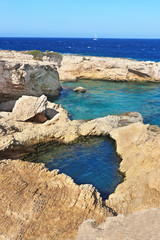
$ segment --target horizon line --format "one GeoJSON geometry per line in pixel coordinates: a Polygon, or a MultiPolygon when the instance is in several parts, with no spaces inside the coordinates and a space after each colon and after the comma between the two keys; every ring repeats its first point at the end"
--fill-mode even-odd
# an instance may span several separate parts
{"type": "MultiPolygon", "coordinates": [[[[40,39],[45,38],[56,39],[54,38],[60,39],[58,38],[65,39],[94,39],[94,37],[28,37],[30,36],[24,37],[19,36],[17,37],[10,37],[12,36],[8,37],[3,37],[5,36],[1,37],[0,35],[0,38],[38,38],[40,39]]],[[[160,38],[141,38],[133,37],[135,38],[129,37],[126,38],[122,37],[101,37],[96,39],[129,39],[134,40],[132,39],[139,40],[160,40],[160,38]]]]}

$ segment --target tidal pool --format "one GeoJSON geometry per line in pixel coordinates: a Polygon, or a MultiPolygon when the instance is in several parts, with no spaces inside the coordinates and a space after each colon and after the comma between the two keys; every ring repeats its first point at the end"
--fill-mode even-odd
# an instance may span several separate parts
{"type": "Polygon", "coordinates": [[[131,111],[136,111],[141,113],[143,117],[145,123],[155,124],[160,126],[160,83],[153,83],[145,82],[147,83],[129,82],[131,83],[125,82],[97,81],[85,80],[81,80],[77,82],[70,82],[62,83],[63,90],[61,96],[55,99],[49,99],[57,103],[61,103],[63,107],[67,109],[70,113],[73,119],[90,119],[107,116],[105,115],[119,114],[131,111]],[[73,92],[73,88],[78,86],[82,86],[88,89],[87,90],[86,93],[77,93],[73,92]]]}
{"type": "Polygon", "coordinates": [[[35,152],[27,156],[26,160],[45,163],[45,166],[51,170],[55,169],[59,169],[61,173],[64,173],[72,177],[77,184],[92,184],[100,192],[103,199],[107,198],[109,194],[113,193],[117,185],[123,181],[123,177],[118,171],[120,160],[120,158],[116,155],[114,143],[111,139],[107,138],[97,137],[91,137],[86,139],[70,145],[55,145],[57,144],[48,145],[37,148],[37,152],[35,152]]]}
{"type": "MultiPolygon", "coordinates": [[[[52,101],[60,104],[68,110],[72,119],[91,119],[114,114],[121,114],[130,111],[137,111],[141,113],[145,123],[156,124],[160,126],[160,84],[130,82],[132,83],[120,82],[94,81],[85,80],[81,80],[77,82],[68,82],[62,84],[63,90],[61,95],[55,99],[49,99],[52,101]],[[78,86],[82,86],[88,89],[86,93],[74,93],[72,89],[78,86]]],[[[46,149],[43,147],[37,150],[36,154],[28,156],[28,159],[37,162],[43,162],[51,170],[56,169],[60,169],[60,171],[72,177],[77,184],[91,184],[95,186],[101,194],[102,198],[106,199],[109,194],[113,193],[117,185],[123,181],[123,177],[118,171],[120,160],[116,154],[114,142],[107,138],[100,138],[96,137],[95,138],[91,138],[76,143],[72,145],[49,145],[46,149]]]]}

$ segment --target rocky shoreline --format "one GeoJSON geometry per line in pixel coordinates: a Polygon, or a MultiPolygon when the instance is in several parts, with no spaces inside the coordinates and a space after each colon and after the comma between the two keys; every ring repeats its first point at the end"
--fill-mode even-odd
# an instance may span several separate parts
{"type": "Polygon", "coordinates": [[[63,59],[61,63],[61,67],[58,70],[60,77],[60,81],[74,81],[82,79],[98,80],[113,81],[128,81],[126,82],[134,81],[138,81],[143,82],[147,81],[156,82],[160,82],[160,63],[149,61],[139,61],[122,58],[98,57],[89,56],[63,55],[63,59]]]}
{"type": "MultiPolygon", "coordinates": [[[[40,104],[42,112],[50,110],[50,114],[55,113],[52,119],[40,123],[36,120],[32,121],[31,106],[25,111],[26,119],[16,120],[16,106],[9,115],[1,117],[0,122],[0,154],[1,158],[10,158],[15,159],[28,152],[33,151],[33,147],[37,144],[52,141],[57,141],[67,143],[72,142],[82,136],[104,136],[108,135],[116,141],[117,149],[117,153],[122,157],[122,161],[120,165],[120,169],[125,175],[124,182],[120,184],[116,189],[103,204],[99,195],[91,200],[94,195],[92,190],[92,195],[85,200],[85,204],[90,205],[94,208],[100,222],[104,221],[106,214],[113,215],[106,209],[111,209],[118,214],[120,213],[127,214],[134,212],[138,210],[159,207],[160,203],[160,189],[158,180],[159,176],[160,136],[160,128],[142,124],[142,116],[135,112],[122,115],[109,116],[88,121],[80,120],[70,120],[67,112],[63,107],[53,103],[48,102],[46,98],[43,98],[43,105],[45,109],[40,104]],[[100,203],[97,208],[97,198],[100,203]]],[[[13,175],[17,174],[14,185],[11,188],[11,184],[5,184],[5,195],[4,192],[4,184],[1,184],[1,194],[6,199],[6,193],[11,196],[12,192],[16,185],[21,185],[20,181],[26,182],[26,171],[30,171],[27,175],[33,174],[32,169],[40,168],[38,171],[38,175],[34,181],[34,188],[39,180],[38,176],[47,171],[41,164],[26,163],[19,160],[10,161],[12,160],[2,160],[0,165],[2,168],[2,183],[7,180],[12,182],[13,175]],[[5,178],[6,167],[10,173],[5,178]],[[12,169],[22,169],[17,171],[12,169]],[[19,173],[21,177],[18,178],[19,173]]],[[[77,224],[72,222],[70,229],[66,230],[63,235],[60,229],[63,224],[63,219],[61,219],[61,226],[59,226],[55,219],[51,217],[48,221],[55,225],[53,239],[73,239],[72,235],[75,236],[78,226],[87,218],[96,218],[93,211],[89,210],[85,206],[86,215],[75,215],[75,219],[81,219],[77,224]],[[87,213],[91,211],[92,215],[87,213]],[[58,232],[61,232],[57,237],[58,232]],[[74,228],[72,233],[70,231],[74,228]]],[[[13,211],[16,212],[24,208],[24,198],[26,203],[29,202],[28,196],[15,188],[14,192],[18,194],[17,198],[24,196],[23,201],[18,206],[15,204],[16,211],[12,206],[12,211],[3,213],[4,204],[1,205],[3,214],[3,219],[7,218],[14,221],[12,227],[15,225],[18,230],[14,236],[16,240],[20,231],[24,231],[23,238],[30,239],[30,235],[26,235],[25,227],[22,228],[20,220],[12,219],[13,211]]],[[[34,237],[38,236],[38,230],[29,227],[31,224],[33,216],[31,215],[25,226],[29,231],[34,232],[34,237]]],[[[72,221],[70,215],[65,218],[66,223],[72,221]]],[[[43,239],[46,233],[44,229],[39,239],[43,239]]],[[[38,203],[43,195],[43,191],[37,197],[38,203]]],[[[30,186],[28,181],[25,188],[30,192],[30,186]]],[[[5,225],[3,236],[7,236],[5,232],[9,225],[5,225]]],[[[48,185],[47,181],[45,176],[41,181],[48,185]]],[[[64,195],[63,188],[60,187],[60,194],[64,195]]],[[[28,103],[31,97],[27,97],[25,99],[28,103]]],[[[23,97],[16,102],[22,102],[23,97]]],[[[34,97],[35,100],[39,101],[39,98],[34,97]]],[[[46,189],[46,195],[47,197],[49,193],[46,189]]],[[[32,203],[29,212],[33,208],[32,203]]],[[[61,209],[56,208],[58,213],[61,209]]],[[[46,204],[43,210],[46,211],[46,204]]],[[[17,111],[21,111],[19,106],[17,111]]],[[[12,202],[13,197],[9,197],[12,202]]],[[[36,110],[34,115],[38,114],[36,110]]],[[[46,239],[52,236],[48,235],[46,239]]],[[[72,190],[74,194],[74,186],[72,190]]],[[[88,189],[85,193],[88,194],[88,189]]],[[[34,101],[32,100],[35,107],[34,101]]]]}
{"type": "MultiPolygon", "coordinates": [[[[99,223],[104,222],[107,216],[112,216],[115,214],[130,214],[143,209],[157,208],[157,213],[160,205],[160,129],[158,126],[144,125],[141,114],[134,112],[128,113],[121,115],[108,116],[87,121],[81,120],[70,120],[68,113],[62,106],[49,102],[44,95],[40,97],[27,96],[19,98],[17,101],[6,102],[0,104],[0,197],[2,200],[0,207],[0,239],[46,239],[74,239],[81,223],[87,219],[94,219],[99,223]],[[45,168],[43,164],[36,164],[17,160],[28,153],[33,151],[34,146],[52,141],[67,143],[71,143],[84,136],[108,136],[115,140],[117,154],[121,155],[120,171],[126,175],[123,183],[119,184],[114,193],[103,203],[100,195],[92,185],[76,185],[71,178],[63,174],[58,174],[57,170],[50,172],[45,168]]],[[[51,84],[52,91],[46,89],[46,95],[54,94],[60,90],[60,86],[58,72],[61,80],[67,80],[70,75],[73,77],[69,80],[83,79],[82,78],[96,79],[100,75],[94,75],[93,62],[97,64],[97,59],[102,68],[103,63],[98,60],[103,58],[82,59],[80,56],[64,56],[60,68],[51,60],[45,58],[42,62],[35,60],[31,56],[20,53],[0,51],[0,96],[1,101],[16,98],[24,94],[32,95],[32,90],[31,86],[35,80],[39,83],[40,91],[34,90],[36,95],[41,95],[41,92],[45,93],[42,82],[39,80],[45,78],[43,73],[46,66],[49,66],[49,72],[45,70],[46,77],[50,82],[46,84],[55,83],[57,85],[51,84]],[[75,67],[67,68],[66,62],[68,57],[76,64],[80,66],[82,76],[77,75],[80,70],[70,71],[75,67]],[[82,65],[78,64],[80,60],[83,65],[85,61],[91,66],[84,76],[82,65]],[[24,64],[29,64],[28,71],[25,76],[24,71],[27,71],[24,64]],[[18,92],[18,87],[23,81],[23,88],[18,92]],[[29,81],[33,80],[31,85],[26,85],[29,74],[29,81]],[[15,68],[17,61],[21,62],[23,58],[23,62],[15,68]],[[93,76],[89,77],[92,68],[93,76]],[[38,77],[34,74],[37,70],[38,77]],[[9,66],[6,70],[3,66],[9,66]],[[53,70],[56,79],[52,74],[53,70]],[[16,60],[12,58],[16,55],[16,60]],[[9,93],[14,93],[14,90],[17,95],[9,93]],[[11,86],[7,92],[8,86],[11,86]],[[53,65],[52,69],[49,65],[53,65]]],[[[134,70],[138,63],[142,64],[144,69],[139,69],[144,75],[132,73],[131,75],[127,75],[129,80],[152,81],[159,82],[159,63],[146,63],[123,59],[121,65],[126,66],[124,63],[135,62],[134,70]]],[[[82,237],[81,232],[85,223],[81,227],[78,236],[82,237]]],[[[119,67],[112,68],[118,72],[119,67]]],[[[97,70],[103,75],[105,71],[97,70]]],[[[87,234],[81,239],[87,239],[87,234]]],[[[103,227],[107,230],[107,225],[103,227]]]]}

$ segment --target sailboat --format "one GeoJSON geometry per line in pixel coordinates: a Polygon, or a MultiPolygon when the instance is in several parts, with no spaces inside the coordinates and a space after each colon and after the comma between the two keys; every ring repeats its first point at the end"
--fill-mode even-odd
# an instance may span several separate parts
{"type": "Polygon", "coordinates": [[[93,39],[94,41],[98,40],[96,35],[95,33],[95,38],[93,39]]]}

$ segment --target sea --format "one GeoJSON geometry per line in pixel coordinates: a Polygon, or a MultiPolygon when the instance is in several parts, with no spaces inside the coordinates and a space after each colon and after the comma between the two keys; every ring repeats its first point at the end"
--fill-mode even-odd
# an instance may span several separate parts
{"type": "MultiPolygon", "coordinates": [[[[114,114],[121,114],[130,111],[136,111],[141,113],[143,117],[143,122],[146,124],[160,125],[160,83],[121,82],[103,81],[93,81],[85,79],[74,82],[66,82],[62,84],[63,89],[60,96],[48,100],[61,104],[69,111],[71,119],[91,119],[114,114]],[[86,93],[75,93],[72,89],[80,85],[87,89],[86,93]]],[[[93,137],[85,139],[73,144],[53,146],[43,146],[36,152],[25,157],[25,160],[36,162],[43,162],[49,170],[57,169],[66,174],[72,177],[77,184],[93,184],[100,193],[103,199],[107,198],[109,194],[113,193],[118,184],[123,181],[123,177],[118,170],[121,159],[116,153],[114,141],[106,137],[93,137]]],[[[0,49],[5,50],[14,50],[19,51],[34,50],[59,52],[63,54],[89,55],[90,56],[125,58],[139,60],[160,62],[160,39],[103,39],[65,38],[0,38],[0,49]]]]}
{"type": "Polygon", "coordinates": [[[46,50],[68,54],[87,55],[94,56],[113,57],[126,58],[138,60],[153,61],[160,62],[160,39],[114,39],[108,38],[110,39],[99,38],[96,40],[89,38],[0,38],[0,49],[5,50],[14,50],[18,51],[35,50],[39,50],[45,52],[46,50]]]}

